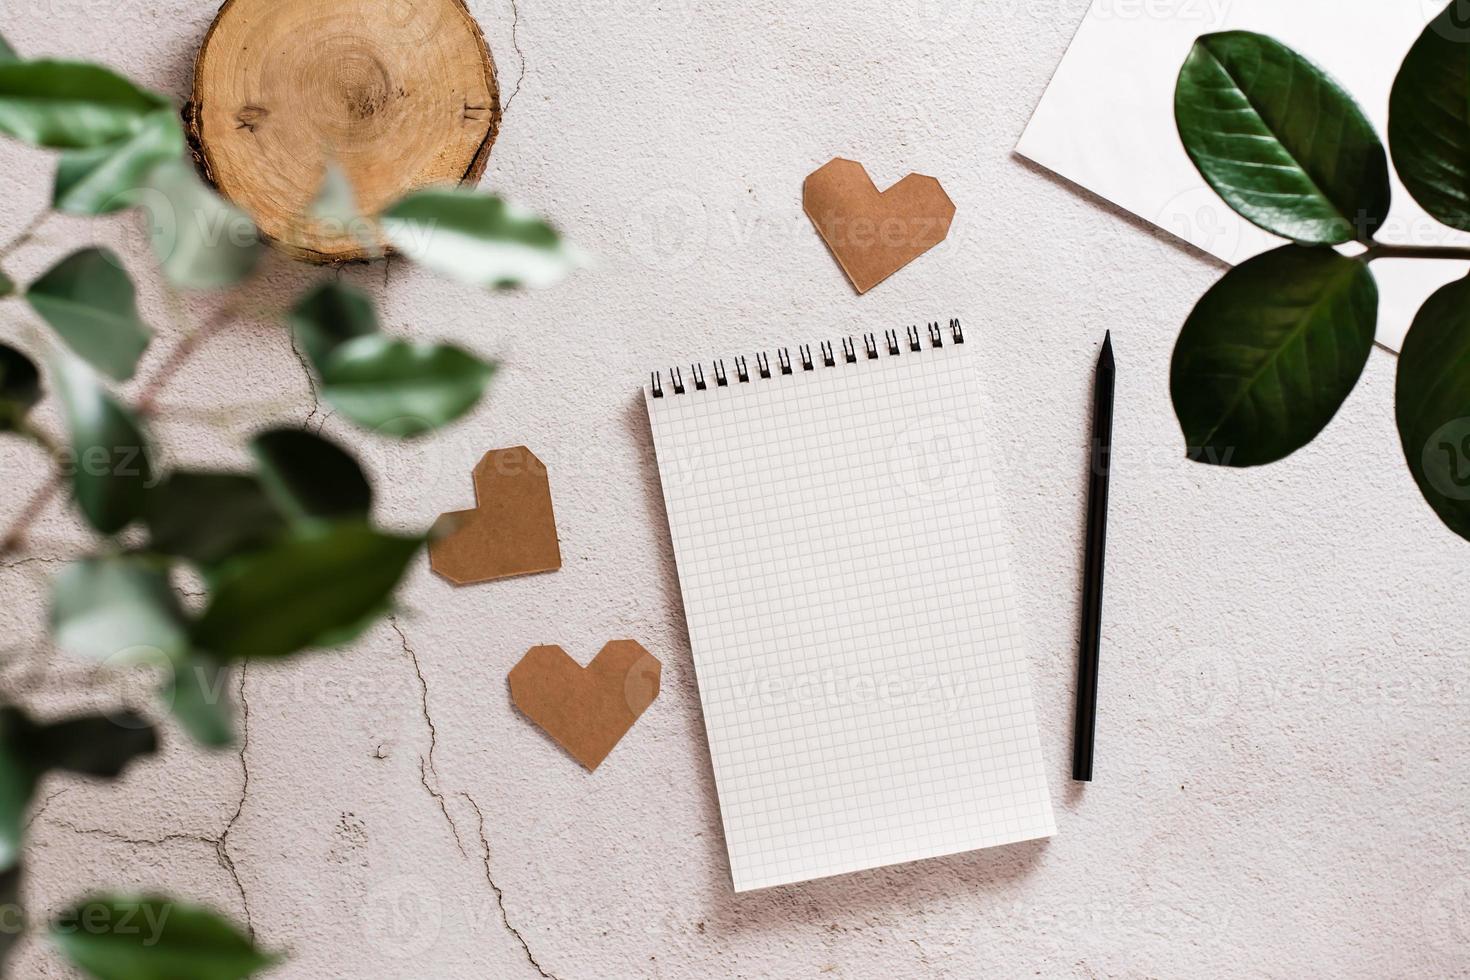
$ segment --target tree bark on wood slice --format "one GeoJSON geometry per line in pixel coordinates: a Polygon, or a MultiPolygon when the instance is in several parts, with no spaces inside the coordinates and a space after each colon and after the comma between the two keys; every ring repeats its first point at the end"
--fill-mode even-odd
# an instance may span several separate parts
{"type": "MultiPolygon", "coordinates": [[[[494,64],[480,29],[462,0],[226,0],[204,41],[196,63],[192,102],[185,112],[192,144],[205,175],[223,195],[249,214],[267,239],[293,256],[321,263],[364,258],[363,228],[345,228],[310,215],[329,163],[335,162],[352,182],[358,213],[372,217],[408,191],[425,185],[479,181],[499,128],[501,110],[494,64]]],[[[378,237],[369,223],[369,241],[378,237]]]]}

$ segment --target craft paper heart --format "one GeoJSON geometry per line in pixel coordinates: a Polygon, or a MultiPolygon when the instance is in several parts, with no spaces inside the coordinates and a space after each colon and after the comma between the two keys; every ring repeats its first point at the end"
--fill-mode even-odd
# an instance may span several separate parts
{"type": "Polygon", "coordinates": [[[534,646],[510,672],[509,682],[513,703],[589,771],[595,770],[658,695],[662,664],[634,640],[609,641],[585,669],[556,645],[534,646]]]}
{"type": "Polygon", "coordinates": [[[911,173],[881,194],[861,163],[837,157],[807,177],[803,189],[804,210],[859,293],[864,293],[946,238],[955,212],[955,206],[936,178],[911,173]]]}
{"type": "Polygon", "coordinates": [[[462,585],[561,568],[561,558],[546,467],[525,446],[487,452],[472,472],[477,508],[443,514],[435,524],[436,535],[429,544],[430,568],[453,583],[462,585]]]}

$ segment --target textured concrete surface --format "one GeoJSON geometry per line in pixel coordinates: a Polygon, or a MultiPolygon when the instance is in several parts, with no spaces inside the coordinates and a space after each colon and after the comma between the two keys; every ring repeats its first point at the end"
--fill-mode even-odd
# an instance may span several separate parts
{"type": "MultiPolygon", "coordinates": [[[[1470,970],[1466,597],[1470,547],[1444,530],[1421,501],[1402,463],[1392,420],[1394,358],[1375,350],[1360,385],[1322,439],[1284,464],[1244,473],[1187,464],[1167,397],[1167,362],[1179,322],[1220,270],[1009,154],[1086,4],[915,0],[838,5],[611,0],[474,0],[511,98],[485,183],[553,216],[600,264],[549,293],[488,296],[398,264],[343,272],[378,297],[389,329],[420,338],[452,338],[506,363],[493,394],[467,423],[430,442],[401,445],[366,437],[319,408],[281,329],[264,318],[214,340],[167,394],[157,435],[173,460],[241,464],[243,436],[266,422],[304,422],[358,446],[379,484],[381,520],[411,528],[470,501],[469,469],[486,448],[526,443],[549,465],[566,567],[551,575],[457,590],[417,568],[398,616],[349,650],[239,674],[247,736],[242,751],[203,755],[170,729],[166,751],[115,787],[48,779],[31,833],[29,901],[44,913],[89,888],[165,888],[249,921],[261,944],[290,954],[279,978],[918,976],[1452,975],[1470,970]],[[650,367],[950,315],[963,316],[984,356],[1060,834],[1030,844],[740,896],[731,894],[687,644],[638,385],[650,367]],[[882,186],[913,170],[939,176],[960,209],[950,241],[868,295],[856,298],[799,210],[801,177],[837,153],[863,160],[882,186]],[[634,636],[665,662],[663,694],[596,775],[587,775],[510,708],[504,676],[528,646],[555,642],[585,661],[610,637],[634,636]],[[1067,781],[1090,366],[1104,328],[1112,328],[1121,368],[1097,782],[1083,791],[1067,781]]],[[[104,59],[151,86],[182,96],[213,5],[179,0],[20,0],[0,10],[0,31],[25,52],[104,59]]],[[[44,581],[84,536],[67,515],[48,511],[28,558],[1,570],[7,689],[47,712],[99,701],[87,674],[43,659],[44,581]]],[[[56,220],[4,265],[22,279],[93,238],[123,250],[161,337],[148,357],[156,364],[178,333],[129,221],[56,220]]],[[[50,159],[0,143],[0,223],[17,230],[48,198],[50,159]]],[[[315,273],[276,258],[246,291],[251,303],[279,310],[315,273]]],[[[10,506],[40,481],[37,455],[8,441],[0,448],[10,506]]],[[[38,351],[53,342],[22,306],[3,305],[0,335],[38,351]]],[[[16,976],[71,976],[40,941],[25,944],[16,976]]],[[[1146,16],[1151,5],[1119,3],[1118,16],[1146,16]]]]}

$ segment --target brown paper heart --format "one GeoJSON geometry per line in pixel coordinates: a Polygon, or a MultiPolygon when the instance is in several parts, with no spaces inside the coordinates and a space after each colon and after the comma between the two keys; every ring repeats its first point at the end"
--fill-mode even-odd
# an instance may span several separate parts
{"type": "Polygon", "coordinates": [[[534,646],[510,672],[509,682],[513,703],[586,768],[594,771],[658,695],[662,664],[634,640],[609,641],[585,669],[556,645],[534,646]]]}
{"type": "Polygon", "coordinates": [[[561,558],[546,467],[525,446],[487,452],[472,472],[477,508],[443,514],[434,527],[439,534],[428,544],[431,569],[455,584],[462,585],[561,568],[561,558]]]}
{"type": "Polygon", "coordinates": [[[859,293],[864,293],[946,238],[955,213],[955,206],[936,178],[911,173],[881,194],[861,163],[837,157],[807,177],[803,189],[804,210],[859,293]]]}

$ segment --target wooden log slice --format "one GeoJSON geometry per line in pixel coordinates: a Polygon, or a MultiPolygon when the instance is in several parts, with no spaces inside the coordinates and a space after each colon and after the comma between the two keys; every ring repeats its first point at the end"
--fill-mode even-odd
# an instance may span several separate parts
{"type": "Polygon", "coordinates": [[[193,98],[185,116],[199,163],[220,192],[250,215],[265,237],[293,256],[323,263],[365,257],[359,229],[342,228],[309,215],[329,162],[335,161],[351,180],[360,214],[373,216],[409,190],[432,183],[476,182],[483,173],[502,116],[494,64],[478,25],[462,0],[226,0],[204,41],[196,63],[193,98]]]}

